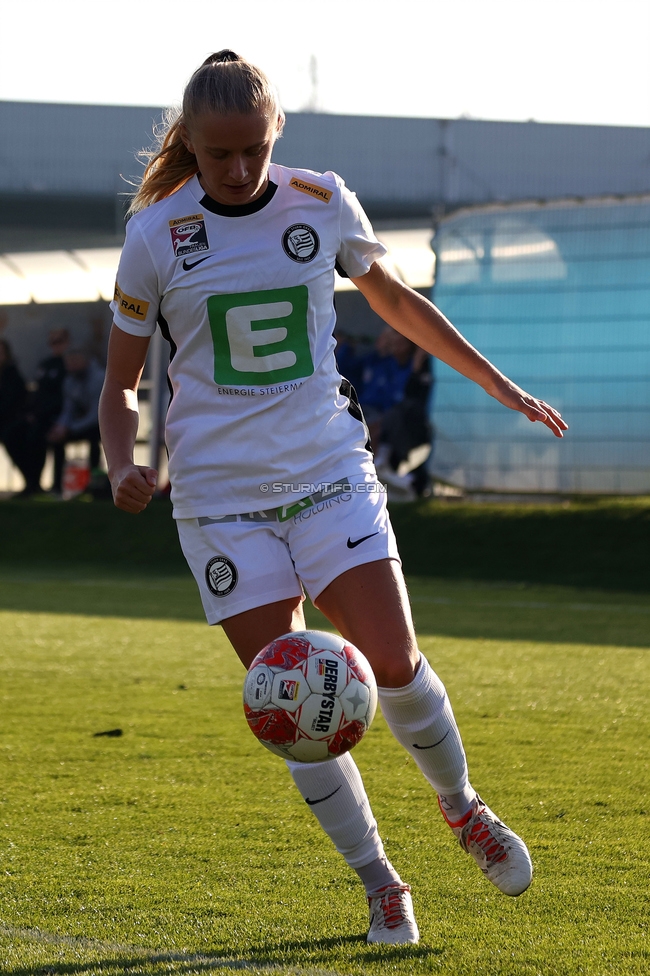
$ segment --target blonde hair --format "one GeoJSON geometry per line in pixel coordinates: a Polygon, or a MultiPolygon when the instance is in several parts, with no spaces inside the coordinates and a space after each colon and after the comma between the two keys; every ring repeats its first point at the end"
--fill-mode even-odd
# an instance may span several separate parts
{"type": "Polygon", "coordinates": [[[181,125],[188,125],[201,114],[212,113],[223,115],[234,113],[244,114],[265,113],[278,118],[280,132],[284,121],[284,114],[280,107],[277,92],[263,72],[232,51],[225,49],[208,57],[192,76],[185,89],[181,110],[169,110],[164,113],[162,124],[155,133],[157,144],[152,150],[144,150],[137,155],[146,162],[143,177],[127,213],[131,215],[172,194],[198,172],[196,156],[188,150],[181,138],[181,125]]]}

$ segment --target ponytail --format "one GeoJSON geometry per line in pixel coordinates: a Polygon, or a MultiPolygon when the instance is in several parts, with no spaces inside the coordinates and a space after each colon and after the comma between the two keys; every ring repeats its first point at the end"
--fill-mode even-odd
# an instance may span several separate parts
{"type": "Polygon", "coordinates": [[[164,114],[162,126],[155,133],[159,146],[151,151],[143,150],[137,155],[146,163],[142,180],[133,198],[128,211],[129,216],[170,195],[186,183],[198,170],[196,158],[186,147],[180,136],[181,113],[170,110],[164,114]]]}
{"type": "Polygon", "coordinates": [[[277,93],[264,73],[231,50],[224,49],[209,56],[192,76],[184,92],[182,110],[165,112],[162,125],[156,135],[158,145],[150,151],[143,150],[138,156],[146,161],[142,181],[127,212],[131,215],[175,192],[199,171],[196,158],[187,148],[180,137],[181,124],[188,125],[201,114],[212,113],[220,115],[265,113],[277,116],[280,126],[284,123],[284,115],[280,107],[277,93]]]}

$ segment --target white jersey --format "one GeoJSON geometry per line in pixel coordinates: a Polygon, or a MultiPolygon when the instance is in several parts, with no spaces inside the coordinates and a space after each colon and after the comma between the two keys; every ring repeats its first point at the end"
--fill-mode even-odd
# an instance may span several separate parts
{"type": "Polygon", "coordinates": [[[190,518],[251,512],[291,503],[307,494],[303,487],[373,470],[363,423],[349,412],[350,399],[341,393],[334,355],[334,269],[337,262],[350,277],[361,277],[384,252],[356,198],[334,173],[319,174],[270,164],[268,190],[254,203],[227,207],[206,196],[196,176],[169,197],[136,214],[128,224],[112,308],[117,327],[135,336],[150,336],[159,324],[172,349],[169,375],[173,394],[165,426],[175,518],[190,518]],[[285,485],[280,496],[272,486],[285,485]]]}

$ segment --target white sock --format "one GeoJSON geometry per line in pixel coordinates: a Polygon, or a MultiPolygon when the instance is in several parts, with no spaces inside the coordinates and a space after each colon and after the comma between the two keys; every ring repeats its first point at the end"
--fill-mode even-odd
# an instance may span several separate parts
{"type": "Polygon", "coordinates": [[[295,763],[287,760],[287,765],[298,789],[322,827],[346,861],[360,876],[368,893],[391,884],[401,884],[401,879],[386,857],[360,774],[350,754],[346,753],[339,758],[320,763],[295,763]]]}
{"type": "Polygon", "coordinates": [[[476,792],[468,782],[465,789],[458,793],[439,794],[440,809],[447,823],[453,828],[462,827],[470,818],[476,796],[476,792]]]}
{"type": "Polygon", "coordinates": [[[394,736],[411,755],[426,778],[438,794],[447,796],[456,794],[467,795],[468,787],[473,797],[474,792],[468,785],[468,775],[466,759],[459,731],[444,686],[424,657],[420,654],[420,663],[414,679],[409,685],[401,688],[378,688],[378,695],[383,715],[394,736]]]}
{"type": "Polygon", "coordinates": [[[367,865],[361,866],[356,868],[357,873],[364,885],[367,895],[371,896],[376,894],[388,887],[401,886],[403,883],[399,875],[390,862],[384,857],[376,859],[367,865]]]}

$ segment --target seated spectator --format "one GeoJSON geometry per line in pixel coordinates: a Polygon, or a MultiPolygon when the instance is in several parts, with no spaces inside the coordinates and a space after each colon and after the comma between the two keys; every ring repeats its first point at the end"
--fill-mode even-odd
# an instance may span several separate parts
{"type": "Polygon", "coordinates": [[[358,393],[363,412],[369,429],[371,442],[375,451],[378,447],[381,437],[382,420],[385,413],[393,404],[394,400],[393,388],[394,384],[393,379],[395,364],[391,356],[391,345],[395,331],[390,326],[386,326],[377,338],[372,351],[363,358],[361,364],[361,381],[358,393]]]}
{"type": "Polygon", "coordinates": [[[431,449],[432,431],[428,416],[428,407],[432,385],[431,357],[405,337],[388,326],[377,339],[374,351],[364,360],[360,396],[361,405],[367,420],[375,453],[375,459],[380,477],[397,487],[403,487],[419,495],[425,493],[429,482],[425,462],[431,449]]]}
{"type": "Polygon", "coordinates": [[[65,444],[88,440],[90,447],[90,469],[99,468],[100,450],[100,437],[98,421],[98,405],[104,378],[104,369],[81,348],[69,349],[64,358],[66,373],[63,385],[63,400],[61,412],[48,433],[47,439],[54,447],[54,476],[53,491],[60,494],[62,487],[63,471],[65,460],[65,444]]]}
{"type": "Polygon", "coordinates": [[[11,347],[6,340],[0,338],[0,438],[11,460],[27,480],[24,469],[25,465],[24,438],[25,412],[27,393],[25,383],[15,363],[11,347]]]}
{"type": "Polygon", "coordinates": [[[26,481],[25,496],[41,492],[40,480],[45,462],[48,445],[48,433],[63,410],[63,386],[66,373],[64,356],[69,344],[69,333],[65,328],[52,329],[47,337],[51,354],[39,363],[35,378],[36,387],[30,395],[25,428],[25,469],[24,474],[26,481]]]}
{"type": "Polygon", "coordinates": [[[65,355],[69,346],[70,338],[68,330],[64,328],[52,329],[48,336],[48,345],[52,354],[39,362],[35,379],[37,385],[30,402],[30,410],[39,426],[48,431],[61,413],[63,406],[63,386],[66,374],[65,355]]]}
{"type": "Polygon", "coordinates": [[[342,377],[347,378],[357,392],[357,394],[362,382],[362,367],[363,357],[360,356],[354,339],[336,330],[334,336],[336,343],[335,356],[338,370],[342,377]]]}
{"type": "Polygon", "coordinates": [[[359,396],[363,411],[370,430],[371,440],[376,451],[381,441],[383,420],[386,413],[402,399],[406,383],[411,372],[411,361],[415,345],[387,325],[382,331],[375,342],[373,351],[365,357],[362,363],[362,379],[359,396]]]}
{"type": "MultiPolygon", "coordinates": [[[[429,408],[433,384],[431,355],[413,344],[409,353],[411,368],[404,387],[401,399],[383,416],[382,445],[387,449],[388,483],[399,479],[419,497],[430,492],[430,478],[426,463],[432,449],[434,431],[429,418],[429,408]],[[395,472],[396,478],[391,478],[390,472],[395,472]]],[[[409,342],[402,337],[402,342],[409,342]]],[[[405,350],[401,355],[407,355],[405,350]]]]}

